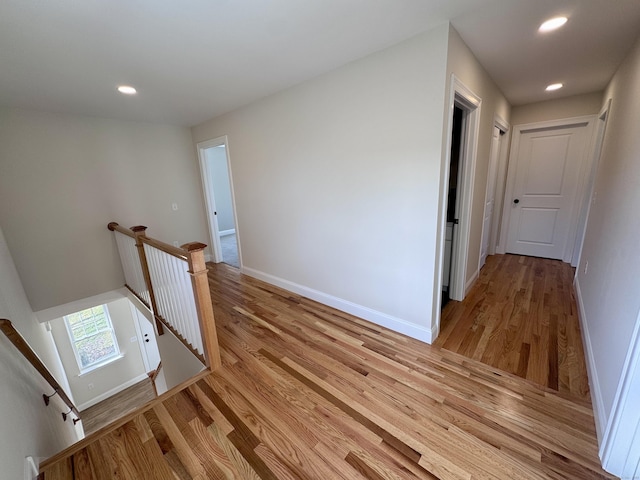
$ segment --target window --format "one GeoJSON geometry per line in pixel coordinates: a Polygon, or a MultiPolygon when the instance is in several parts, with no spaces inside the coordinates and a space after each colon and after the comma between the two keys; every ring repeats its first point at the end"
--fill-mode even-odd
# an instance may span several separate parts
{"type": "Polygon", "coordinates": [[[68,315],[64,317],[67,328],[81,374],[103,364],[109,360],[121,356],[109,314],[106,305],[101,305],[68,315]]]}

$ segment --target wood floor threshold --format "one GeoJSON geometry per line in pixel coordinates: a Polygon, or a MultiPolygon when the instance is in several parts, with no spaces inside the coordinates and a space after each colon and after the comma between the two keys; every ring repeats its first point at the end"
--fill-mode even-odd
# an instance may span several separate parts
{"type": "Polygon", "coordinates": [[[590,396],[585,357],[573,283],[575,271],[569,264],[556,260],[506,254],[489,256],[476,281],[463,301],[451,301],[443,308],[440,333],[433,345],[456,352],[547,387],[564,395],[590,400],[590,396]]]}

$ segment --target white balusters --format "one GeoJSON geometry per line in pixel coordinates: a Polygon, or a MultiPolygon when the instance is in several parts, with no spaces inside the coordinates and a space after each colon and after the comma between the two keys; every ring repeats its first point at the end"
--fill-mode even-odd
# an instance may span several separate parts
{"type": "Polygon", "coordinates": [[[177,257],[145,243],[144,248],[152,284],[155,293],[157,308],[157,314],[189,343],[200,355],[204,355],[204,351],[191,279],[188,271],[189,267],[186,259],[177,257]]]}
{"type": "Polygon", "coordinates": [[[151,305],[150,295],[144,277],[136,245],[136,242],[134,238],[121,233],[117,231],[114,231],[116,241],[125,277],[125,282],[134,293],[145,302],[147,306],[151,305]]]}
{"type": "Polygon", "coordinates": [[[207,269],[204,254],[205,244],[194,242],[186,244],[180,249],[146,236],[146,226],[136,226],[129,229],[121,227],[112,221],[107,227],[114,232],[127,285],[139,299],[145,302],[153,313],[158,334],[162,335],[164,326],[170,328],[196,356],[202,360],[207,367],[214,369],[221,367],[220,353],[207,275],[207,269]]]}

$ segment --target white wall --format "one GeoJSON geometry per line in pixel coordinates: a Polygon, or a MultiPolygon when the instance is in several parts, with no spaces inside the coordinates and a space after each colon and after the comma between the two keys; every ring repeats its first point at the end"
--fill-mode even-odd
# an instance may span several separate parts
{"type": "MultiPolygon", "coordinates": [[[[449,95],[451,74],[453,74],[476,95],[482,99],[480,123],[478,137],[476,166],[473,191],[468,253],[468,259],[465,283],[471,282],[478,275],[478,265],[480,254],[487,176],[490,156],[491,142],[496,115],[505,121],[510,121],[510,106],[506,99],[488,74],[477,60],[454,28],[450,26],[447,65],[447,91],[446,98],[448,103],[449,95]]],[[[443,137],[443,162],[447,154],[446,143],[446,137],[443,137]]],[[[500,205],[496,204],[494,212],[499,212],[500,205]]],[[[448,105],[445,114],[448,120],[448,105]]],[[[441,295],[438,291],[434,295],[441,295]]]]}
{"type": "MultiPolygon", "coordinates": [[[[0,334],[0,411],[4,413],[0,430],[0,465],[2,469],[2,478],[13,479],[23,479],[24,458],[28,456],[39,457],[49,457],[76,441],[81,431],[74,428],[71,421],[63,422],[60,413],[67,410],[65,405],[55,396],[48,408],[43,404],[42,393],[51,394],[53,390],[19,353],[3,334],[0,334]]],[[[57,358],[51,337],[42,324],[38,323],[28,302],[1,230],[0,231],[0,318],[8,318],[32,347],[59,382],[64,386],[63,372],[57,358]]]]}
{"type": "MultiPolygon", "coordinates": [[[[203,370],[205,366],[166,328],[165,333],[161,336],[157,337],[158,346],[162,360],[162,366],[161,373],[163,377],[164,384],[162,387],[167,390],[172,388],[187,380],[203,370]]],[[[158,386],[158,392],[162,393],[161,387],[158,386]]]]}
{"type": "Polygon", "coordinates": [[[513,107],[511,113],[511,124],[517,125],[547,121],[588,115],[597,114],[602,106],[603,92],[594,92],[588,94],[578,95],[513,107]]]}
{"type": "MultiPolygon", "coordinates": [[[[156,380],[156,388],[159,395],[192,377],[204,369],[204,365],[172,334],[169,329],[165,328],[162,336],[156,336],[157,346],[161,357],[162,365],[159,375],[156,380]]],[[[150,311],[142,305],[136,297],[129,293],[128,296],[130,301],[137,310],[146,320],[141,319],[141,321],[148,321],[154,323],[155,321],[150,311]]]]}
{"type": "Polygon", "coordinates": [[[116,221],[126,227],[141,224],[149,226],[148,235],[169,242],[202,241],[208,239],[198,167],[188,128],[11,109],[0,109],[0,221],[32,307],[37,311],[122,287],[124,280],[112,233],[105,228],[109,221],[116,221]],[[171,204],[178,203],[178,211],[172,211],[171,204]]]}
{"type": "Polygon", "coordinates": [[[441,147],[448,24],[193,128],[193,138],[196,143],[228,134],[239,230],[243,233],[243,262],[246,272],[425,340],[430,335],[441,147]]]}
{"type": "Polygon", "coordinates": [[[67,394],[71,394],[65,373],[50,332],[48,332],[45,325],[39,323],[29,303],[5,239],[2,229],[0,227],[0,318],[10,319],[14,326],[38,355],[61,386],[65,389],[67,394]]]}
{"type": "Polygon", "coordinates": [[[583,310],[582,314],[583,328],[588,339],[586,347],[592,369],[591,374],[594,403],[602,431],[609,422],[630,343],[640,310],[640,255],[638,249],[640,234],[638,211],[640,207],[640,137],[637,126],[640,115],[640,41],[638,41],[613,78],[605,92],[603,100],[612,99],[609,119],[603,145],[602,155],[595,182],[595,190],[590,212],[581,260],[577,270],[577,286],[583,310]],[[588,261],[588,271],[584,272],[588,261]]]}
{"type": "Polygon", "coordinates": [[[107,303],[107,307],[114,329],[122,358],[97,369],[81,375],[72,347],[64,320],[60,318],[50,321],[52,331],[76,404],[81,411],[118,392],[146,378],[146,374],[138,340],[131,342],[131,337],[136,337],[137,333],[131,311],[129,301],[125,296],[117,300],[107,303]]]}

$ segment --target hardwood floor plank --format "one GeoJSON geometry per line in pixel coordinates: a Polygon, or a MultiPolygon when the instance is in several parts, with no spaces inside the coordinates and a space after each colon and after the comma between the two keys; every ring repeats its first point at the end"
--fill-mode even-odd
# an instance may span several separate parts
{"type": "Polygon", "coordinates": [[[352,452],[349,452],[345,458],[346,462],[350,465],[365,478],[371,480],[395,480],[400,478],[384,470],[380,471],[370,465],[363,459],[352,452]]]}
{"type": "Polygon", "coordinates": [[[228,437],[232,443],[238,450],[246,461],[262,480],[274,480],[282,478],[296,478],[292,471],[269,449],[260,443],[254,448],[250,448],[248,444],[234,431],[228,437]]]}
{"type": "MultiPolygon", "coordinates": [[[[143,413],[143,415],[145,421],[149,427],[155,439],[161,450],[162,454],[165,454],[173,450],[173,444],[170,439],[161,422],[154,410],[149,410],[143,413]]],[[[145,437],[149,434],[148,433],[144,433],[145,437]]]]}
{"type": "Polygon", "coordinates": [[[251,466],[248,461],[244,458],[240,452],[220,429],[219,430],[215,424],[211,424],[207,429],[209,433],[217,443],[224,453],[231,465],[232,469],[238,472],[238,479],[257,480],[260,478],[256,472],[251,466]]]}
{"type": "Polygon", "coordinates": [[[216,429],[222,431],[225,436],[232,432],[234,428],[219,410],[215,406],[207,396],[195,384],[187,388],[191,394],[196,397],[200,405],[211,419],[212,423],[216,425],[216,429]]]}
{"type": "Polygon", "coordinates": [[[202,424],[199,418],[195,418],[181,431],[185,439],[205,470],[206,474],[205,478],[235,480],[239,478],[231,462],[227,457],[225,453],[209,433],[206,426],[202,424]]]}
{"type": "Polygon", "coordinates": [[[174,419],[168,411],[164,404],[160,404],[152,408],[161,423],[175,449],[175,453],[188,473],[193,478],[206,478],[207,473],[191,446],[188,443],[179,429],[174,419]]]}
{"type": "Polygon", "coordinates": [[[202,380],[197,383],[199,389],[209,398],[216,407],[225,417],[234,428],[234,435],[242,440],[242,442],[252,449],[256,447],[261,442],[258,438],[251,430],[241,419],[232,408],[227,405],[224,401],[205,380],[202,380]]]}
{"type": "Polygon", "coordinates": [[[173,476],[168,468],[162,468],[165,463],[158,463],[153,461],[153,457],[149,457],[149,449],[145,447],[143,440],[147,435],[142,435],[136,426],[136,422],[132,421],[124,425],[118,430],[122,432],[123,442],[127,457],[130,458],[135,467],[137,478],[141,478],[148,476],[160,480],[170,480],[173,476]]]}
{"type": "Polygon", "coordinates": [[[60,460],[47,468],[43,471],[45,480],[70,480],[74,478],[74,468],[73,461],[72,457],[68,457],[60,460]]]}
{"type": "Polygon", "coordinates": [[[89,444],[86,448],[87,455],[94,469],[96,480],[108,480],[121,478],[115,465],[110,462],[105,454],[102,450],[99,440],[89,444]]]}
{"type": "Polygon", "coordinates": [[[552,389],[558,390],[558,384],[559,368],[558,361],[559,363],[558,354],[558,319],[557,315],[553,314],[549,316],[549,329],[548,352],[548,375],[547,386],[552,389]]]}
{"type": "Polygon", "coordinates": [[[96,475],[92,464],[87,452],[86,449],[84,449],[74,454],[72,458],[74,469],[74,477],[79,479],[88,480],[98,480],[96,475]]]}
{"type": "Polygon", "coordinates": [[[515,372],[515,374],[521,377],[526,378],[528,368],[530,351],[530,344],[526,343],[522,343],[520,349],[520,353],[519,357],[518,366],[515,372]]]}
{"type": "Polygon", "coordinates": [[[104,455],[110,465],[110,469],[113,473],[113,478],[128,480],[133,480],[140,477],[140,473],[136,467],[135,459],[129,456],[126,447],[122,427],[120,427],[98,441],[101,450],[100,454],[104,455]]]}
{"type": "Polygon", "coordinates": [[[172,480],[176,478],[184,478],[184,474],[179,476],[170,466],[170,464],[162,454],[159,446],[156,441],[152,438],[143,443],[144,454],[147,456],[149,462],[152,466],[151,472],[144,474],[149,474],[153,475],[152,478],[162,480],[172,480]]]}

